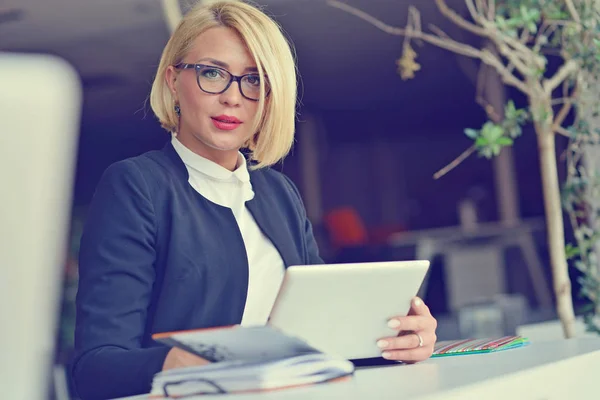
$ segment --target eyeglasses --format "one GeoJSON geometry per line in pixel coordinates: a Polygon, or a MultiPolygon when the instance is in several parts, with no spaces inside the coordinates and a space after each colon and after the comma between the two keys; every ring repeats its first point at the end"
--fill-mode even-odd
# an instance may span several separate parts
{"type": "MultiPolygon", "coordinates": [[[[247,74],[240,76],[235,76],[228,71],[222,68],[203,64],[196,64],[180,63],[174,66],[176,69],[194,69],[196,73],[197,83],[200,89],[205,92],[211,94],[220,94],[226,91],[234,81],[238,82],[239,89],[242,96],[249,100],[258,101],[260,97],[260,75],[256,73],[247,74]]],[[[265,83],[265,96],[269,96],[270,88],[267,80],[265,83]]]]}

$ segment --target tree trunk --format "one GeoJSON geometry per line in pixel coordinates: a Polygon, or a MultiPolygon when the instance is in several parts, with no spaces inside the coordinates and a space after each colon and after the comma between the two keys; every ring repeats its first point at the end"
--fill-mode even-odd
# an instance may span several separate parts
{"type": "Polygon", "coordinates": [[[542,180],[548,238],[548,243],[556,302],[557,312],[563,327],[563,331],[566,338],[571,338],[575,336],[575,318],[572,300],[571,287],[565,250],[564,227],[559,186],[555,152],[555,134],[550,130],[551,124],[542,122],[535,124],[537,136],[540,161],[540,169],[542,180]]]}

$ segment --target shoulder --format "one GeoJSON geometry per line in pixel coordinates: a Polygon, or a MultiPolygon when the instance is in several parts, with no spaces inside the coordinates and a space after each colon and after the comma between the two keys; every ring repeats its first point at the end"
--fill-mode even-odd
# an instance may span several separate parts
{"type": "Polygon", "coordinates": [[[146,191],[153,192],[157,187],[164,186],[164,182],[169,179],[172,173],[168,163],[161,151],[156,150],[144,153],[140,155],[124,159],[111,164],[105,171],[101,179],[100,185],[107,184],[112,186],[116,185],[123,186],[133,189],[137,187],[142,188],[146,191]]]}
{"type": "Polygon", "coordinates": [[[254,185],[256,180],[260,184],[266,184],[272,189],[276,189],[286,191],[298,197],[298,190],[296,186],[290,178],[284,174],[269,167],[264,167],[251,172],[251,179],[254,185]]]}
{"type": "Polygon", "coordinates": [[[299,212],[303,213],[304,208],[298,188],[290,178],[284,174],[269,167],[265,167],[251,172],[251,179],[253,187],[257,190],[268,193],[277,197],[277,198],[293,202],[296,208],[299,212]]]}

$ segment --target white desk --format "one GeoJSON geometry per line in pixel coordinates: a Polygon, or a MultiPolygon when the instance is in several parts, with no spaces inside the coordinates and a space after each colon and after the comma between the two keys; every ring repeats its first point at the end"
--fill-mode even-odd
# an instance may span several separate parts
{"type": "MultiPolygon", "coordinates": [[[[309,387],[254,394],[246,394],[190,397],[185,400],[220,399],[259,400],[342,399],[346,400],[419,399],[435,400],[442,399],[533,399],[537,400],[574,398],[581,399],[600,399],[600,387],[597,383],[600,366],[600,338],[534,343],[527,347],[489,354],[432,359],[416,365],[397,365],[359,369],[351,380],[345,382],[317,385],[309,387]]],[[[127,400],[145,400],[148,396],[136,396],[127,400]]]]}

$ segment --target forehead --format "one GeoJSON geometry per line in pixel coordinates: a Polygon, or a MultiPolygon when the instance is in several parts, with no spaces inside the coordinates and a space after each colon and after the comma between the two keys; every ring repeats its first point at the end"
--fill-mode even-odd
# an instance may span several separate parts
{"type": "Polygon", "coordinates": [[[194,41],[191,49],[186,59],[192,62],[205,58],[211,58],[220,61],[229,65],[232,70],[242,70],[257,66],[242,38],[235,30],[225,27],[216,27],[208,30],[199,35],[194,41]]]}

